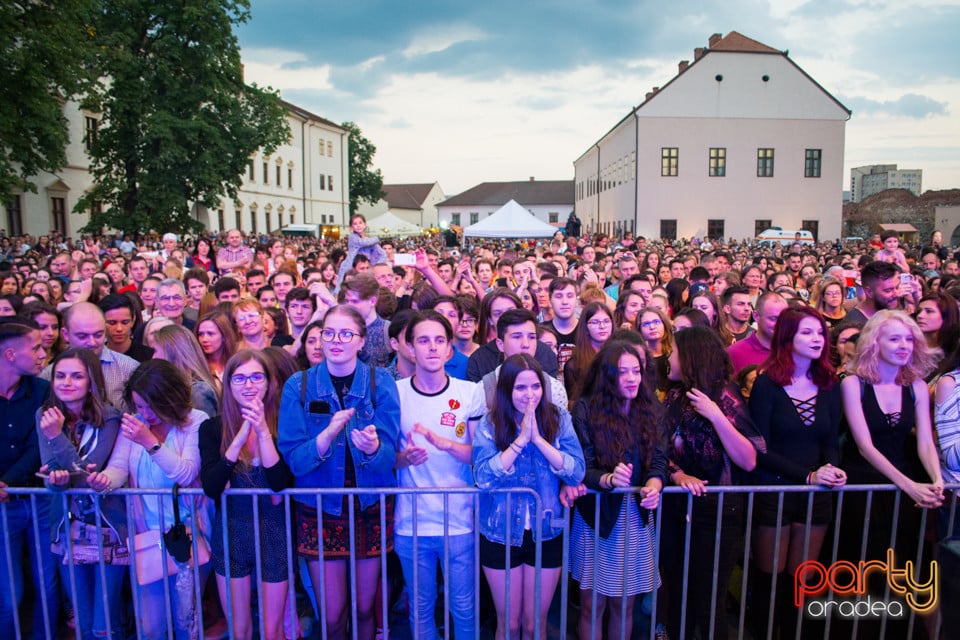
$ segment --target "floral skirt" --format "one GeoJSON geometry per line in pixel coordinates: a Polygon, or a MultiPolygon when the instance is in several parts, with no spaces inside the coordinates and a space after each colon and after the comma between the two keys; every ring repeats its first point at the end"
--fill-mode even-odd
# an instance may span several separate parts
{"type": "Polygon", "coordinates": [[[353,496],[355,520],[352,524],[349,519],[348,504],[349,496],[344,496],[340,516],[322,513],[322,530],[319,524],[316,508],[302,503],[297,503],[297,553],[308,560],[319,560],[319,539],[322,534],[324,559],[329,560],[350,559],[350,534],[352,526],[356,558],[361,559],[379,557],[384,551],[389,552],[393,550],[393,513],[394,501],[392,496],[386,497],[385,510],[386,529],[381,526],[379,501],[365,509],[361,509],[358,497],[353,496]]]}

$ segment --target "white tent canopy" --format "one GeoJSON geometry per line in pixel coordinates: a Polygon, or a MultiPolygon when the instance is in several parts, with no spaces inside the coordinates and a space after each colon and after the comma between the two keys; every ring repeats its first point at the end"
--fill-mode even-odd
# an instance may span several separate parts
{"type": "Polygon", "coordinates": [[[486,218],[465,228],[463,233],[464,237],[509,238],[536,238],[551,237],[557,232],[558,228],[540,220],[515,201],[511,200],[486,218]]]}
{"type": "Polygon", "coordinates": [[[366,234],[377,237],[387,237],[417,235],[422,233],[421,228],[400,218],[389,211],[368,221],[366,234]]]}

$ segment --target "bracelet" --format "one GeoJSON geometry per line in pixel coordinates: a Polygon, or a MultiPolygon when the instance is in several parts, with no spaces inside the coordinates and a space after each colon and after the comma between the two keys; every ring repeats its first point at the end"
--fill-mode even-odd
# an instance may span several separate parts
{"type": "Polygon", "coordinates": [[[518,455],[522,453],[523,449],[524,448],[520,447],[515,441],[510,443],[510,448],[518,455]]]}

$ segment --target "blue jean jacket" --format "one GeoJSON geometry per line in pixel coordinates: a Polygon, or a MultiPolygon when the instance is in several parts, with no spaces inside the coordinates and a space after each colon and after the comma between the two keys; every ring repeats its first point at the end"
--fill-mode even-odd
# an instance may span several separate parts
{"type": "MultiPolygon", "coordinates": [[[[294,487],[342,488],[344,484],[345,452],[349,445],[354,465],[358,487],[396,487],[394,471],[400,419],[399,398],[395,382],[385,370],[376,368],[376,410],[370,396],[370,374],[367,365],[358,362],[351,388],[344,397],[346,407],[342,407],[329,375],[326,363],[320,363],[301,375],[291,376],[284,386],[279,414],[278,441],[280,451],[295,477],[294,487]],[[344,408],[355,408],[355,413],[324,455],[319,457],[316,446],[316,436],[328,426],[333,414],[344,408]],[[379,449],[369,457],[353,445],[349,432],[361,430],[370,424],[375,425],[380,442],[379,449]],[[323,413],[309,413],[311,401],[325,402],[327,411],[323,413]],[[305,407],[301,405],[301,387],[305,377],[307,386],[305,407]]],[[[322,498],[322,511],[334,515],[341,516],[342,496],[328,495],[322,498]]],[[[380,497],[376,495],[359,495],[360,505],[365,508],[375,504],[380,497]]],[[[315,505],[315,501],[299,497],[300,502],[315,505]]]]}
{"type": "Polygon", "coordinates": [[[481,493],[479,501],[480,532],[490,541],[515,546],[521,545],[528,511],[530,515],[532,532],[535,540],[549,540],[561,534],[563,529],[562,508],[559,499],[560,481],[573,486],[582,482],[585,471],[584,454],[573,427],[570,413],[560,408],[560,430],[553,444],[563,455],[563,468],[556,471],[533,444],[527,444],[509,472],[504,469],[494,437],[494,426],[487,415],[482,420],[476,432],[473,443],[473,458],[475,482],[480,489],[520,487],[534,489],[540,498],[543,510],[540,522],[536,521],[536,505],[533,497],[526,492],[509,493],[481,493]],[[510,540],[505,539],[508,519],[510,523],[510,540]],[[510,494],[510,512],[507,511],[507,498],[510,494]]]}

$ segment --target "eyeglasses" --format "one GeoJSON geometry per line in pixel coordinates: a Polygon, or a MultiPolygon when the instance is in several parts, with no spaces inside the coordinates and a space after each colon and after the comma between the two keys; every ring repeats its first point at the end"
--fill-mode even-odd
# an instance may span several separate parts
{"type": "Polygon", "coordinates": [[[351,330],[343,330],[337,331],[330,329],[324,329],[321,333],[321,337],[324,342],[332,342],[336,338],[340,341],[346,343],[350,343],[357,334],[357,333],[351,330]]]}
{"type": "Polygon", "coordinates": [[[465,317],[459,320],[460,324],[465,325],[474,325],[478,322],[475,318],[465,317]]]}
{"type": "Polygon", "coordinates": [[[603,319],[599,319],[591,320],[587,322],[587,326],[594,329],[609,326],[613,323],[608,317],[603,319]]]}
{"type": "Polygon", "coordinates": [[[238,323],[243,323],[260,317],[260,313],[249,313],[247,314],[239,314],[235,317],[238,323]]]}
{"type": "Polygon", "coordinates": [[[178,302],[182,301],[183,296],[179,295],[171,295],[159,296],[157,300],[161,303],[178,302]]]}
{"type": "Polygon", "coordinates": [[[251,382],[257,384],[263,383],[266,379],[266,374],[262,372],[257,372],[249,375],[235,374],[230,377],[231,384],[238,386],[242,386],[248,382],[251,382]]]}
{"type": "Polygon", "coordinates": [[[650,328],[662,325],[662,320],[658,319],[649,320],[641,323],[641,328],[650,328]]]}

